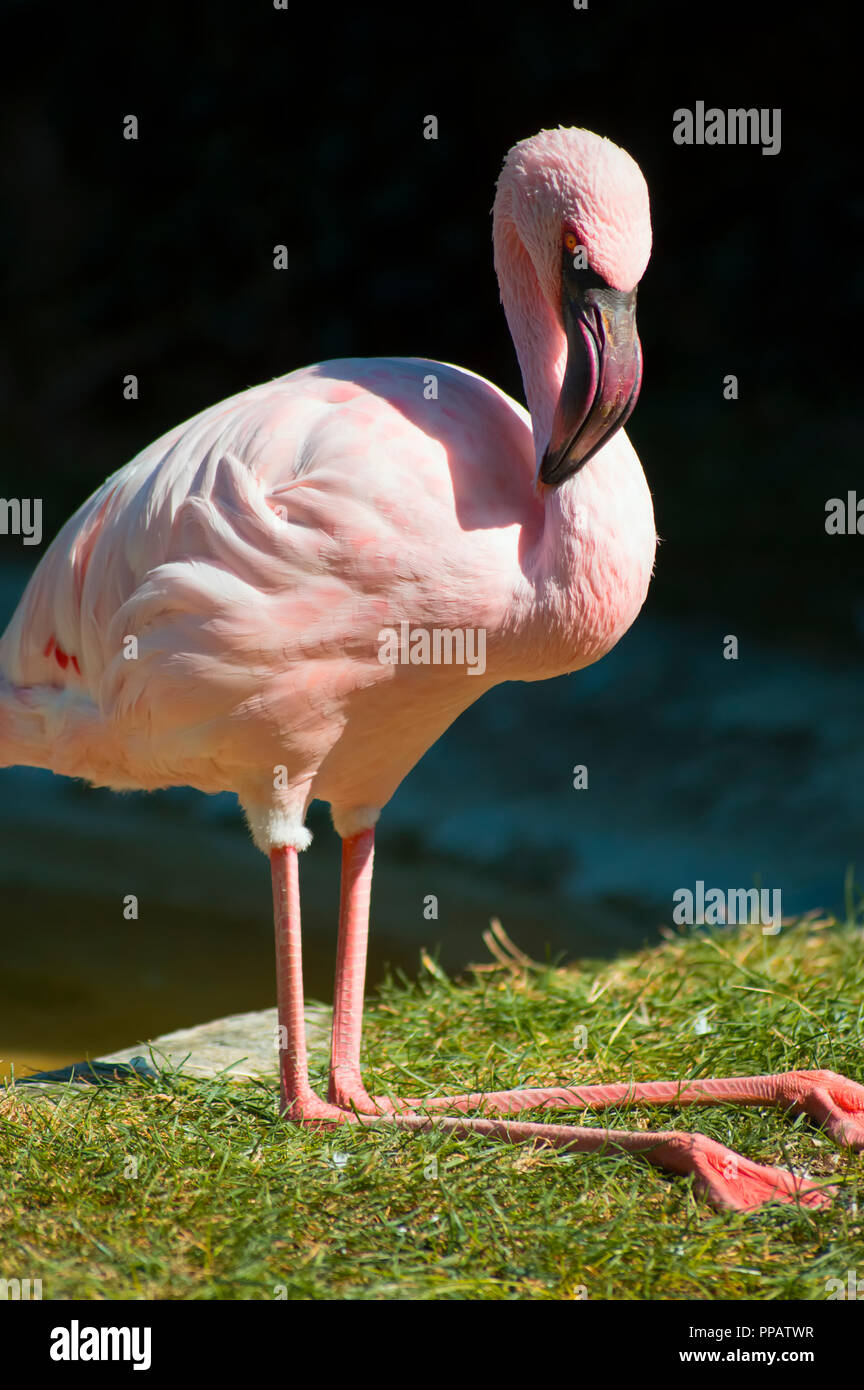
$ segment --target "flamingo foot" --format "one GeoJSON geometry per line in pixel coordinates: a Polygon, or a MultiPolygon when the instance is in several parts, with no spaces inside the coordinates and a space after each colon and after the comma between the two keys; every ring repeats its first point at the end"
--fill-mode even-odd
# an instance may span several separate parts
{"type": "Polygon", "coordinates": [[[822,1187],[780,1168],[755,1163],[703,1135],[692,1135],[692,1169],[695,1175],[695,1188],[718,1210],[751,1210],[771,1202],[800,1205],[809,1209],[818,1209],[830,1206],[837,1189],[822,1187]]]}
{"type": "Polygon", "coordinates": [[[778,1099],[791,1110],[808,1114],[836,1142],[857,1151],[864,1150],[864,1086],[837,1073],[822,1071],[796,1071],[783,1074],[779,1077],[778,1099]]]}

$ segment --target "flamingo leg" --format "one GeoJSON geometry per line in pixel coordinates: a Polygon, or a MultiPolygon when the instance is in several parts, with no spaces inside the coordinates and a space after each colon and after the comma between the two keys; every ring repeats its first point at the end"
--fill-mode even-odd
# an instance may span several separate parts
{"type": "Polygon", "coordinates": [[[719,1209],[748,1209],[768,1201],[798,1202],[807,1207],[827,1206],[831,1198],[818,1187],[781,1169],[756,1164],[702,1134],[676,1131],[631,1131],[486,1117],[518,1114],[522,1110],[563,1109],[600,1110],[624,1103],[684,1104],[777,1103],[812,1114],[831,1133],[856,1147],[864,1145],[864,1088],[828,1073],[789,1073],[782,1076],[529,1089],[439,1097],[429,1100],[370,1097],[362,1080],[360,1058],[368,928],[375,831],[367,830],[343,841],[341,894],[328,1105],[316,1099],[294,1107],[291,1117],[312,1122],[319,1119],[361,1123],[366,1127],[394,1126],[420,1132],[435,1129],[454,1135],[478,1133],[512,1143],[525,1142],[578,1152],[621,1151],[639,1155],[664,1170],[694,1175],[696,1189],[719,1209]]]}
{"type": "Polygon", "coordinates": [[[343,1113],[323,1103],[309,1085],[305,1025],[301,935],[298,854],[294,847],[275,847],[270,854],[274,912],[279,1040],[281,1113],[294,1120],[341,1119],[343,1113]]]}
{"type": "Polygon", "coordinates": [[[456,1135],[478,1133],[510,1143],[528,1143],[572,1152],[595,1153],[622,1152],[640,1156],[666,1172],[694,1175],[694,1188],[718,1210],[748,1210],[775,1201],[815,1209],[830,1205],[834,1189],[824,1189],[783,1169],[757,1164],[702,1134],[677,1131],[628,1131],[568,1125],[462,1117],[403,1113],[358,1118],[372,1127],[387,1123],[417,1131],[437,1130],[456,1135]]]}
{"type": "Polygon", "coordinates": [[[339,928],[336,965],[328,1101],[344,1109],[376,1113],[380,1108],[366,1093],[360,1070],[360,1053],[364,1000],[370,902],[374,854],[374,829],[368,829],[343,840],[339,928]]]}
{"type": "MultiPolygon", "coordinates": [[[[488,1113],[515,1113],[529,1109],[587,1109],[597,1111],[624,1104],[707,1105],[731,1104],[744,1105],[775,1104],[795,1114],[808,1113],[833,1139],[855,1150],[864,1149],[864,1086],[839,1074],[823,1071],[799,1071],[743,1077],[524,1089],[438,1097],[423,1102],[424,1110],[482,1110],[488,1113]]],[[[389,1109],[414,1108],[421,1102],[410,1099],[378,1101],[389,1109]]]]}

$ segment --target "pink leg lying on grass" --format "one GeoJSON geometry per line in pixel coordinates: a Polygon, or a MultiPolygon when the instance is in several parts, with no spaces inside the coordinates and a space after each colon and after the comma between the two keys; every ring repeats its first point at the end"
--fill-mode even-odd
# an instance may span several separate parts
{"type": "Polygon", "coordinates": [[[343,841],[342,881],[328,1103],[323,1102],[310,1087],[306,1069],[297,858],[294,850],[272,851],[280,1023],[283,1029],[282,1078],[282,1112],[298,1122],[358,1122],[374,1128],[385,1124],[417,1131],[436,1129],[449,1134],[481,1133],[509,1142],[526,1142],[581,1152],[622,1151],[639,1155],[667,1171],[694,1175],[696,1187],[718,1208],[746,1209],[773,1200],[817,1207],[829,1204],[830,1197],[813,1184],[781,1169],[755,1164],[705,1136],[674,1131],[621,1131],[454,1114],[453,1110],[512,1115],[528,1109],[602,1109],[624,1103],[687,1104],[777,1104],[812,1115],[834,1137],[852,1147],[864,1147],[864,1087],[828,1072],[797,1072],[761,1077],[527,1089],[418,1100],[368,1096],[359,1067],[374,834],[371,829],[343,841]]]}
{"type": "Polygon", "coordinates": [[[526,1089],[437,1097],[422,1102],[412,1099],[375,1098],[378,1105],[388,1111],[413,1110],[421,1104],[431,1112],[459,1110],[512,1114],[524,1109],[588,1109],[598,1111],[624,1104],[714,1105],[722,1104],[755,1105],[774,1104],[795,1113],[808,1113],[834,1139],[855,1149],[864,1148],[864,1087],[830,1071],[795,1071],[783,1073],[741,1077],[526,1089]]]}

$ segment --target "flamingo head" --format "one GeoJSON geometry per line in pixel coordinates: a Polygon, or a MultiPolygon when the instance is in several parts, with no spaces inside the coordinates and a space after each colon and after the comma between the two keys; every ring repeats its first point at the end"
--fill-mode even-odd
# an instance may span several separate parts
{"type": "Polygon", "coordinates": [[[635,315],[636,291],[651,251],[651,229],[647,185],[637,163],[617,145],[586,130],[558,128],[520,142],[509,152],[499,181],[495,209],[496,264],[511,327],[514,313],[527,326],[522,336],[535,346],[544,336],[541,324],[550,317],[554,325],[552,358],[546,369],[555,376],[556,400],[544,427],[545,450],[539,458],[539,479],[555,486],[579,470],[626,421],[636,402],[641,382],[642,360],[635,315]],[[517,290],[509,307],[504,286],[508,273],[517,290]]]}

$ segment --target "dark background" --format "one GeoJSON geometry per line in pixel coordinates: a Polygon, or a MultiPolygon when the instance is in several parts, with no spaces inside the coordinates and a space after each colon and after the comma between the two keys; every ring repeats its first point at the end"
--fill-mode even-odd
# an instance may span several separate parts
{"type": "MultiPolygon", "coordinates": [[[[654,253],[640,290],[639,323],[646,365],[642,397],[628,429],[648,473],[663,542],[644,620],[670,681],[730,631],[775,665],[763,732],[776,756],[763,767],[758,739],[737,748],[745,770],[760,780],[753,811],[781,818],[790,784],[802,779],[835,715],[806,693],[808,664],[861,688],[864,537],[826,537],[825,501],[863,484],[858,408],[862,296],[859,86],[845,12],[837,6],[717,8],[592,0],[586,12],[562,1],[525,7],[273,5],[229,4],[4,7],[2,300],[7,319],[0,349],[0,496],[42,496],[46,540],[101,479],[178,421],[249,385],[329,356],[389,354],[435,356],[470,367],[521,399],[521,386],[492,271],[489,215],[497,173],[508,146],[546,125],[585,125],[622,143],[643,167],[653,201],[654,253]],[[782,107],[782,152],[772,158],[751,147],[679,147],[671,141],[674,109],[706,105],[782,107]],[[790,731],[781,714],[787,696],[805,711],[790,731]],[[273,244],[288,244],[289,271],[272,270],[273,244]],[[137,373],[141,399],[123,401],[122,377],[137,373]],[[740,400],[722,400],[725,374],[739,376],[740,400]],[[123,116],[139,117],[138,142],[122,139],[123,116]],[[438,116],[439,140],[423,140],[423,116],[438,116]]],[[[189,826],[206,815],[190,797],[156,798],[158,824],[134,871],[161,908],[119,947],[102,891],[119,854],[110,832],[127,813],[121,800],[72,788],[51,826],[62,841],[100,807],[100,828],[83,829],[73,857],[93,862],[93,883],[71,889],[60,849],[44,854],[48,821],[16,813],[29,791],[47,806],[56,794],[36,774],[0,773],[6,804],[5,924],[15,945],[7,958],[9,1006],[29,991],[39,1029],[55,935],[78,942],[88,962],[69,1013],[79,1016],[90,965],[147,956],[156,983],[140,1014],[120,1013],[108,1031],[198,1021],[202,1010],[267,1004],[266,868],[244,844],[238,882],[263,884],[249,907],[225,905],[225,954],[199,1004],[182,999],[189,973],[208,973],[201,940],[214,930],[207,894],[212,847],[189,826]],[[250,955],[251,983],[236,984],[250,955]],[[169,856],[186,843],[180,867],[169,856]]],[[[602,912],[571,933],[579,882],[556,879],[554,840],[537,835],[514,870],[510,841],[498,840],[454,966],[469,960],[486,916],[523,893],[523,943],[540,955],[546,943],[609,949],[624,918],[636,938],[653,932],[659,916],[639,903],[616,917],[605,891],[602,912]],[[508,863],[504,890],[486,892],[498,861],[508,863]]],[[[392,832],[391,853],[407,897],[430,891],[426,864],[445,859],[477,887],[472,863],[423,838],[409,814],[392,832]]],[[[533,690],[528,707],[499,704],[497,718],[469,711],[469,738],[498,726],[472,780],[510,754],[524,713],[535,730],[566,696],[533,690]]],[[[782,850],[793,865],[810,815],[838,814],[824,834],[824,879],[840,885],[850,859],[849,803],[825,790],[782,850]]],[[[636,659],[616,727],[636,729],[651,681],[636,659]]],[[[35,552],[0,537],[11,606],[35,552]]],[[[669,752],[670,786],[628,800],[656,820],[681,774],[682,749],[669,752]]],[[[741,833],[752,853],[736,860],[746,885],[762,870],[755,813],[741,833]]],[[[456,729],[444,756],[453,797],[469,798],[456,729]]],[[[396,904],[386,941],[389,959],[416,960],[416,934],[402,948],[396,904]]],[[[690,783],[691,808],[710,807],[716,767],[690,783]]],[[[716,743],[716,727],[696,713],[688,736],[703,752],[716,743]]],[[[335,907],[335,846],[320,879],[329,924],[335,907]]],[[[532,789],[515,772],[508,785],[514,808],[532,789]]],[[[119,862],[133,862],[138,837],[132,830],[119,862]]],[[[326,973],[312,962],[316,992],[326,993],[326,973]]],[[[476,804],[477,843],[484,841],[483,806],[476,804]]],[[[614,723],[605,752],[615,762],[614,723]]]]}

